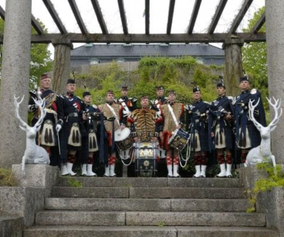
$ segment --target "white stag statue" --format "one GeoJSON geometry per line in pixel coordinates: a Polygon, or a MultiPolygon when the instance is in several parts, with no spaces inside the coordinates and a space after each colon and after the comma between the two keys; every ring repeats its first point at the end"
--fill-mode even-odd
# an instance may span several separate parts
{"type": "Polygon", "coordinates": [[[270,162],[272,161],[274,168],[276,165],[275,156],[271,153],[270,138],[270,133],[276,128],[276,124],[277,124],[282,114],[281,102],[278,98],[277,101],[273,96],[273,101],[270,99],[266,98],[271,106],[274,110],[275,114],[273,119],[267,127],[262,126],[260,123],[258,123],[254,117],[254,110],[257,106],[259,102],[259,100],[254,106],[253,103],[254,101],[249,100],[249,116],[250,120],[254,123],[255,127],[259,130],[261,138],[261,142],[260,145],[250,150],[247,156],[245,166],[252,165],[254,165],[258,163],[266,162],[270,162]]]}
{"type": "Polygon", "coordinates": [[[38,101],[34,99],[35,105],[39,108],[40,112],[40,116],[38,120],[34,126],[30,127],[27,123],[22,120],[19,114],[19,107],[22,102],[24,98],[24,95],[20,101],[18,101],[20,97],[16,97],[14,94],[15,115],[18,120],[19,120],[20,124],[19,126],[22,130],[26,132],[26,151],[25,149],[24,155],[22,159],[22,171],[24,175],[25,173],[25,165],[26,163],[35,164],[48,164],[50,163],[49,156],[46,150],[43,148],[37,145],[35,141],[37,132],[41,129],[41,125],[46,114],[46,112],[44,108],[45,104],[43,100],[40,97],[38,101]]]}

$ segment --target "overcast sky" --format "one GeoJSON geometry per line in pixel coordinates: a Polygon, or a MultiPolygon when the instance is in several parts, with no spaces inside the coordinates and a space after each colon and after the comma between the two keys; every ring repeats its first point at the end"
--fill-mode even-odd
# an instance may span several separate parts
{"type": "MultiPolygon", "coordinates": [[[[144,16],[145,0],[124,0],[129,33],[145,33],[145,20],[144,16]]],[[[170,0],[150,0],[150,33],[166,33],[167,21],[169,5],[170,0]]],[[[172,29],[172,33],[185,33],[190,20],[193,7],[195,0],[176,0],[173,19],[172,29]]],[[[123,33],[117,0],[98,0],[104,16],[109,33],[123,33]]],[[[207,32],[208,27],[214,14],[216,8],[220,0],[203,0],[199,12],[194,30],[194,33],[203,33],[207,32]]],[[[68,0],[50,0],[53,4],[68,32],[80,33],[80,30],[69,6],[68,0]]],[[[214,32],[219,33],[226,32],[229,28],[234,18],[237,14],[244,0],[228,0],[227,4],[224,10],[221,18],[214,32]]],[[[77,4],[87,28],[90,33],[102,33],[90,0],[76,0],[77,4]]],[[[58,29],[53,21],[42,0],[32,0],[32,12],[35,17],[40,19],[44,23],[47,28],[49,33],[59,33],[58,29]]],[[[259,8],[265,5],[265,0],[254,0],[252,4],[240,25],[237,31],[240,31],[247,26],[248,21],[259,8]]],[[[0,0],[0,4],[5,10],[5,4],[6,0],[0,0]]],[[[50,49],[52,52],[53,48],[51,45],[50,49]]],[[[76,47],[81,44],[75,44],[76,47]]]]}

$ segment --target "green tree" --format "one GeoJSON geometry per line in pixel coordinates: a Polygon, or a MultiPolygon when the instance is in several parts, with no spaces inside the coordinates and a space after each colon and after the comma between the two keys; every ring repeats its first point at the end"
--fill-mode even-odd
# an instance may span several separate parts
{"type": "MultiPolygon", "coordinates": [[[[267,59],[267,50],[265,42],[253,42],[245,45],[242,50],[243,58],[243,67],[246,72],[252,80],[254,87],[261,91],[263,97],[268,96],[268,82],[267,59]]],[[[250,32],[265,10],[265,7],[262,7],[256,12],[251,20],[250,20],[247,28],[242,30],[245,32],[250,32]]],[[[260,32],[265,32],[265,23],[260,30],[260,32]]],[[[268,109],[268,103],[264,99],[265,108],[268,109]]]]}
{"type": "MultiPolygon", "coordinates": [[[[30,73],[30,88],[32,89],[36,87],[39,81],[40,75],[44,73],[52,70],[52,62],[51,57],[50,59],[51,54],[48,49],[48,45],[46,44],[32,44],[31,47],[31,52],[30,73]]],[[[5,23],[1,18],[0,20],[0,34],[4,34],[4,27],[5,23]]],[[[40,19],[37,19],[37,20],[43,29],[46,34],[47,30],[43,23],[38,20],[40,19]]],[[[34,28],[32,28],[31,33],[33,34],[37,34],[34,28]]],[[[2,52],[2,46],[1,44],[0,51],[2,52]]],[[[2,63],[1,66],[2,68],[2,63]]],[[[2,57],[2,53],[1,54],[2,57]]]]}

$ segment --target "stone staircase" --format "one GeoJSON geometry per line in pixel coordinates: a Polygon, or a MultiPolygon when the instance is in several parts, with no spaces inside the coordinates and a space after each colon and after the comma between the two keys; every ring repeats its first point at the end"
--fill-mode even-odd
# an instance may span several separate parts
{"type": "Polygon", "coordinates": [[[70,187],[69,178],[63,177],[58,180],[57,186],[52,189],[51,196],[45,200],[45,210],[36,214],[35,225],[24,230],[24,237],[85,237],[89,236],[96,237],[122,236],[145,237],[151,236],[176,237],[188,236],[193,237],[238,237],[242,236],[251,237],[274,237],[279,236],[277,232],[266,228],[266,218],[264,213],[246,213],[248,203],[244,196],[244,190],[239,183],[239,179],[226,179],[208,178],[204,179],[182,178],[178,179],[156,178],[86,178],[82,177],[74,178],[82,183],[82,188],[70,187]]]}

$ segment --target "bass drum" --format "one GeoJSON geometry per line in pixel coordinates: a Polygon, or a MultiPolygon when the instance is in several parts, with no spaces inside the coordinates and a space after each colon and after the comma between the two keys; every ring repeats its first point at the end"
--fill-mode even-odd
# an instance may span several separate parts
{"type": "Polygon", "coordinates": [[[169,140],[168,144],[169,144],[170,147],[175,149],[179,151],[181,151],[185,148],[188,143],[190,139],[190,134],[185,131],[182,129],[176,129],[169,140]]]}
{"type": "Polygon", "coordinates": [[[158,154],[159,151],[157,142],[137,142],[139,143],[134,143],[135,151],[135,155],[136,159],[135,164],[137,176],[148,177],[155,177],[156,175],[157,170],[156,165],[156,161],[158,154]]]}

